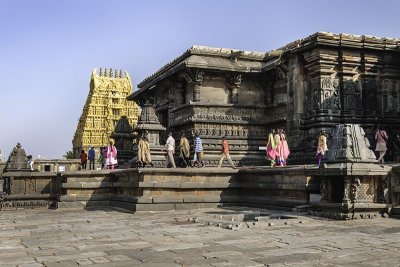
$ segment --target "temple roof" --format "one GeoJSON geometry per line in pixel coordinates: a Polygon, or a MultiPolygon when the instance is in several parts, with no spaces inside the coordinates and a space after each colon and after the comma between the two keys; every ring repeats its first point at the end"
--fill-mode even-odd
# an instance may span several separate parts
{"type": "Polygon", "coordinates": [[[310,49],[315,46],[320,45],[339,47],[349,47],[399,51],[400,43],[400,39],[392,38],[383,38],[367,35],[363,35],[347,34],[343,33],[339,34],[321,31],[297,40],[278,49],[267,52],[243,51],[235,49],[221,48],[216,48],[204,46],[193,46],[187,50],[181,55],[162,67],[154,73],[146,78],[138,84],[139,89],[127,98],[131,100],[137,95],[156,84],[159,81],[183,68],[201,68],[225,71],[246,72],[248,73],[266,71],[274,68],[278,65],[283,54],[310,49]]]}

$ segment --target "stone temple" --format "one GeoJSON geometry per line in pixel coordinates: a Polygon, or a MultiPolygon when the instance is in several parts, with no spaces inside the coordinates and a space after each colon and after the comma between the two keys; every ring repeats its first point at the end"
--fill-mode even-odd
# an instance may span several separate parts
{"type": "Polygon", "coordinates": [[[98,148],[107,145],[111,139],[112,134],[119,121],[123,118],[127,120],[131,127],[136,124],[140,112],[138,107],[135,102],[127,101],[126,97],[132,92],[132,83],[129,75],[125,70],[122,74],[122,70],[118,70],[106,69],[104,71],[100,68],[99,75],[96,69],[92,71],[89,93],[73,139],[73,151],[76,157],[79,157],[80,151],[83,149],[87,151],[91,146],[98,148]]]}
{"type": "MultiPolygon", "coordinates": [[[[374,37],[319,32],[270,52],[256,52],[194,46],[139,84],[139,89],[126,97],[143,107],[137,125],[130,125],[130,116],[139,110],[128,108],[127,114],[115,113],[114,100],[124,98],[116,92],[117,84],[125,84],[131,93],[129,75],[125,78],[93,73],[88,103],[94,103],[98,96],[93,88],[98,88],[112,99],[100,101],[110,103],[109,110],[99,104],[86,107],[79,127],[93,128],[92,122],[107,118],[102,126],[113,131],[113,120],[116,126],[112,135],[101,136],[100,146],[111,136],[121,148],[119,158],[123,157],[125,166],[139,167],[110,170],[33,172],[10,169],[3,173],[3,190],[0,194],[0,210],[24,207],[56,207],[60,209],[80,207],[113,207],[134,212],[191,209],[238,205],[249,207],[258,206],[308,212],[315,215],[343,220],[373,218],[383,215],[400,216],[400,163],[378,164],[374,152],[374,125],[379,124],[389,132],[389,152],[394,133],[400,131],[400,53],[400,40],[374,37]],[[199,132],[204,142],[207,168],[165,168],[165,151],[161,150],[165,142],[166,131],[171,131],[178,142],[183,131],[192,143],[195,132],[199,132]],[[291,153],[291,164],[285,167],[266,168],[265,152],[258,149],[266,145],[267,132],[274,128],[286,128],[291,153]],[[133,132],[148,134],[154,167],[142,168],[129,162],[136,149],[128,150],[134,139],[133,132]],[[246,168],[213,168],[219,159],[221,136],[229,139],[231,155],[236,164],[250,166],[246,168]],[[320,169],[315,163],[316,141],[320,129],[326,129],[329,149],[320,169]],[[300,164],[311,161],[315,164],[300,164]],[[88,116],[99,113],[98,117],[88,116]]],[[[19,157],[10,157],[10,162],[19,157]]]]}
{"type": "Polygon", "coordinates": [[[374,125],[381,123],[383,128],[390,129],[392,134],[400,130],[400,40],[362,35],[338,34],[323,32],[318,32],[303,39],[298,40],[272,51],[266,52],[243,51],[231,49],[194,46],[141,82],[138,89],[127,98],[142,105],[147,101],[151,102],[162,126],[173,132],[177,140],[183,131],[193,141],[194,132],[199,132],[204,141],[206,165],[217,165],[221,137],[226,136],[230,144],[231,157],[238,165],[265,165],[264,153],[260,153],[259,146],[265,146],[268,129],[281,128],[286,129],[291,153],[289,163],[302,163],[314,161],[315,157],[316,136],[321,129],[325,129],[330,141],[336,125],[340,123],[360,123],[374,148],[374,125]]]}

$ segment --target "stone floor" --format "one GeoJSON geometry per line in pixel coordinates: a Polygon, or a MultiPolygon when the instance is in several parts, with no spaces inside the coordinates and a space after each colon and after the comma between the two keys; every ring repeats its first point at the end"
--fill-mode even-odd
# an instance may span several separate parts
{"type": "Polygon", "coordinates": [[[400,266],[400,220],[383,218],[358,221],[335,221],[289,213],[235,209],[227,209],[141,213],[131,214],[113,210],[21,210],[0,212],[0,266],[78,266],[82,265],[101,266],[204,266],[400,266]],[[247,217],[253,221],[241,221],[247,217]]]}

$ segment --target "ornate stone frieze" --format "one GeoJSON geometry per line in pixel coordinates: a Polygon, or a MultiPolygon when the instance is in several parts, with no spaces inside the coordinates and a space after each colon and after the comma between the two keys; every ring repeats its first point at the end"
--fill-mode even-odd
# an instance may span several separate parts
{"type": "Polygon", "coordinates": [[[267,112],[262,108],[219,107],[211,107],[203,106],[199,107],[187,106],[188,107],[173,112],[175,120],[174,120],[172,125],[176,124],[180,124],[186,122],[214,121],[229,122],[233,122],[248,123],[250,122],[259,124],[260,123],[268,123],[276,121],[285,120],[287,115],[286,114],[286,106],[281,106],[273,108],[272,109],[267,116],[267,112]]]}
{"type": "Polygon", "coordinates": [[[53,205],[55,201],[47,200],[16,200],[10,201],[4,200],[6,201],[0,201],[0,210],[15,209],[19,208],[23,209],[30,208],[47,208],[53,205]]]}

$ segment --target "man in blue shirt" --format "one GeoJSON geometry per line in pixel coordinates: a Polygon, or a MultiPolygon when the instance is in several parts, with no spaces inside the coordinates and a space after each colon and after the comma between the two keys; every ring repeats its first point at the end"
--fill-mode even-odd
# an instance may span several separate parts
{"type": "Polygon", "coordinates": [[[91,147],[88,152],[89,165],[89,169],[92,170],[94,170],[95,158],[95,152],[94,147],[91,147]]]}
{"type": "Polygon", "coordinates": [[[200,138],[198,133],[195,133],[195,142],[194,140],[195,151],[196,157],[197,159],[195,163],[197,166],[198,167],[205,167],[205,166],[204,162],[202,158],[203,158],[203,147],[201,138],[200,138]]]}

